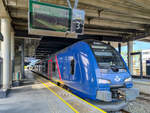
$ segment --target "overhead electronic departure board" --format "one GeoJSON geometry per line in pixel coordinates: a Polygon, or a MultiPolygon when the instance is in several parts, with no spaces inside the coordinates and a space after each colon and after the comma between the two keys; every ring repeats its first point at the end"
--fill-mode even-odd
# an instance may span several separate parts
{"type": "Polygon", "coordinates": [[[29,34],[43,35],[52,36],[58,36],[63,37],[69,34],[72,37],[77,37],[77,34],[83,34],[84,26],[84,20],[85,12],[82,10],[68,8],[63,6],[59,6],[57,5],[40,2],[31,0],[29,0],[29,13],[28,24],[28,28],[29,34]]]}
{"type": "Polygon", "coordinates": [[[31,11],[30,10],[31,18],[31,23],[30,27],[37,29],[43,29],[57,31],[65,32],[70,30],[71,16],[71,9],[67,8],[54,5],[50,4],[48,4],[32,1],[30,9],[31,11]]]}

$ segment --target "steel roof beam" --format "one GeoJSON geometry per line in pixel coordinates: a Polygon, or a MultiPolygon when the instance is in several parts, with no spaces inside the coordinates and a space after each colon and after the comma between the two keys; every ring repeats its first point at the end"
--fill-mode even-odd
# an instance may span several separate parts
{"type": "MultiPolygon", "coordinates": [[[[129,25],[131,26],[130,24],[125,24],[117,22],[113,22],[113,23],[109,21],[108,22],[101,20],[99,21],[94,20],[90,21],[90,24],[85,24],[85,34],[93,34],[106,35],[111,36],[109,35],[119,36],[125,33],[126,34],[130,34],[126,32],[128,31],[133,32],[135,31],[138,32],[144,32],[144,26],[134,25],[132,25],[132,27],[129,27],[129,25]],[[105,28],[107,27],[112,28],[112,29],[111,33],[109,30],[103,30],[103,31],[101,30],[101,32],[98,32],[99,27],[101,29],[101,28],[105,28]],[[91,31],[88,30],[90,29],[86,29],[90,26],[96,26],[94,27],[98,29],[94,29],[91,31]],[[118,29],[120,28],[123,30],[118,30],[118,34],[117,32],[117,28],[118,29]],[[123,31],[121,32],[119,34],[119,31],[123,31]],[[136,30],[135,28],[136,26],[136,30]],[[116,32],[115,30],[116,28],[116,32]]],[[[27,31],[28,29],[27,24],[19,23],[15,24],[13,24],[16,31],[19,30],[23,30],[27,31]]]]}
{"type": "Polygon", "coordinates": [[[118,22],[119,21],[104,20],[100,19],[102,20],[98,19],[93,19],[87,20],[86,18],[85,23],[85,24],[90,25],[94,25],[106,27],[110,27],[117,28],[126,29],[130,28],[131,29],[144,30],[144,26],[139,24],[124,23],[118,22]]]}
{"type": "Polygon", "coordinates": [[[22,37],[35,38],[41,38],[43,36],[37,35],[32,35],[28,34],[28,31],[26,30],[16,30],[15,28],[15,36],[20,37],[21,36],[22,37]]]}
{"type": "Polygon", "coordinates": [[[89,4],[94,7],[101,8],[105,10],[109,10],[119,13],[125,14],[131,16],[146,18],[149,18],[150,20],[150,13],[146,12],[144,12],[143,10],[135,9],[131,8],[133,7],[125,7],[124,5],[120,6],[117,4],[116,3],[102,0],[93,0],[92,2],[88,0],[83,0],[79,1],[79,3],[87,5],[89,5],[89,4]]]}
{"type": "MultiPolygon", "coordinates": [[[[97,8],[96,10],[90,9],[85,9],[86,18],[90,17],[92,18],[103,19],[112,20],[116,20],[122,22],[129,22],[135,24],[133,23],[138,24],[146,24],[150,23],[150,17],[149,19],[140,17],[136,17],[123,14],[117,13],[115,13],[111,11],[106,10],[102,10],[101,13],[97,8]]],[[[12,13],[10,13],[12,17],[19,18],[28,18],[28,13],[25,9],[25,12],[23,9],[23,11],[15,9],[16,10],[11,10],[10,12],[12,13]]]]}
{"type": "Polygon", "coordinates": [[[0,19],[3,18],[7,18],[11,20],[11,19],[8,12],[7,11],[4,4],[3,0],[0,0],[0,19]]]}
{"type": "MultiPolygon", "coordinates": [[[[117,13],[128,14],[126,15],[138,17],[150,18],[150,14],[146,11],[140,9],[136,7],[134,9],[134,4],[131,8],[131,6],[129,7],[128,5],[128,7],[123,4],[119,5],[121,4],[116,4],[114,0],[112,3],[112,0],[105,1],[103,0],[93,0],[92,2],[88,0],[80,0],[79,3],[79,8],[84,7],[82,8],[86,7],[85,5],[87,5],[98,9],[103,8],[101,9],[113,11],[117,13]],[[80,7],[80,4],[83,4],[83,6],[80,7]]],[[[28,8],[28,0],[20,0],[22,1],[17,1],[17,3],[13,5],[10,3],[8,3],[8,6],[15,7],[22,9],[24,9],[28,8]]],[[[42,3],[42,1],[44,2],[58,4],[58,5],[60,4],[67,5],[67,4],[66,0],[65,0],[62,2],[61,2],[57,0],[40,0],[42,3]]],[[[70,0],[73,2],[74,2],[74,0],[70,0]]],[[[118,1],[117,3],[119,3],[118,1]]]]}
{"type": "Polygon", "coordinates": [[[140,6],[146,9],[150,10],[150,0],[126,0],[129,2],[134,4],[138,6],[140,6]]]}
{"type": "Polygon", "coordinates": [[[59,42],[49,41],[47,42],[40,42],[40,45],[55,45],[66,46],[70,43],[65,42],[67,43],[63,42],[61,42],[57,41],[59,42]]]}

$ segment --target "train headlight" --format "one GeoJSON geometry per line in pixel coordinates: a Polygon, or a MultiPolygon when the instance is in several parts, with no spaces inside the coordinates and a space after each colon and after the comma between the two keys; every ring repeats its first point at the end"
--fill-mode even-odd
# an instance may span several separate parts
{"type": "Polygon", "coordinates": [[[130,77],[126,79],[125,78],[125,82],[131,82],[132,80],[132,78],[130,77]]]}
{"type": "Polygon", "coordinates": [[[98,78],[98,83],[101,84],[110,84],[110,81],[109,80],[99,79],[98,78]]]}

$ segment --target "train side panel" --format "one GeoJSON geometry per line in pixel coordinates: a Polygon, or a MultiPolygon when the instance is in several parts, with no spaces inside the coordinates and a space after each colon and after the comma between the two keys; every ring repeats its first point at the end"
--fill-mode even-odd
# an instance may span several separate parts
{"type": "Polygon", "coordinates": [[[62,79],[63,82],[72,89],[73,92],[77,94],[77,95],[82,97],[85,98],[85,97],[90,98],[95,100],[96,98],[97,83],[96,81],[95,70],[96,60],[95,60],[91,50],[89,46],[89,45],[84,42],[79,42],[70,47],[65,50],[67,51],[62,52],[57,55],[58,61],[59,66],[62,79]]]}

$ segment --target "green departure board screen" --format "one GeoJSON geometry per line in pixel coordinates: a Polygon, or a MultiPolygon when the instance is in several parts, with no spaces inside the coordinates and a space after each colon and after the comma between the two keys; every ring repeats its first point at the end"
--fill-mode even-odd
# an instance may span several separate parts
{"type": "Polygon", "coordinates": [[[45,30],[49,30],[59,32],[65,32],[70,31],[71,25],[72,10],[70,8],[62,7],[64,6],[59,6],[51,4],[44,3],[30,0],[29,3],[29,25],[30,29],[36,29],[45,30]]]}

